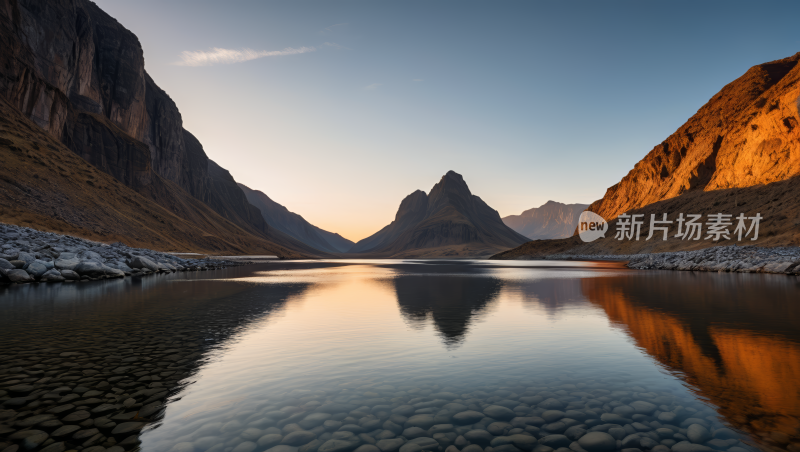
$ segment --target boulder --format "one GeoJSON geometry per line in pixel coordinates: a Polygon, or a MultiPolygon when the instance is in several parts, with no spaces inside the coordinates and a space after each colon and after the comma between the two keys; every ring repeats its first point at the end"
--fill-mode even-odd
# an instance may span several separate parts
{"type": "Polygon", "coordinates": [[[37,279],[41,278],[43,274],[47,272],[48,270],[47,266],[42,263],[38,261],[35,261],[27,266],[26,271],[32,276],[37,279]]]}
{"type": "Polygon", "coordinates": [[[109,267],[104,264],[101,264],[103,270],[106,276],[114,278],[123,277],[125,276],[125,273],[121,270],[114,268],[109,267]]]}
{"type": "Polygon", "coordinates": [[[0,258],[0,268],[5,269],[13,269],[16,267],[13,265],[7,260],[3,258],[0,258]]]}
{"type": "Polygon", "coordinates": [[[101,255],[95,252],[91,251],[83,251],[78,254],[78,257],[82,259],[83,260],[87,260],[101,263],[105,262],[105,258],[104,260],[101,255]]]}
{"type": "Polygon", "coordinates": [[[88,276],[92,278],[95,278],[106,275],[106,271],[103,264],[93,261],[81,261],[74,269],[75,272],[82,276],[88,276]]]}
{"type": "Polygon", "coordinates": [[[130,268],[135,269],[146,269],[154,272],[158,271],[159,268],[157,264],[151,260],[145,257],[141,256],[134,256],[127,264],[130,268]]]}
{"type": "MultiPolygon", "coordinates": [[[[54,264],[57,269],[62,270],[73,270],[79,265],[81,261],[76,257],[65,259],[63,257],[56,260],[54,264]]],[[[68,253],[63,253],[66,254],[68,253]]]]}
{"type": "Polygon", "coordinates": [[[32,254],[24,252],[20,252],[18,257],[17,260],[23,261],[25,264],[22,269],[27,268],[27,266],[36,261],[36,257],[32,254]]]}
{"type": "Polygon", "coordinates": [[[54,269],[50,269],[42,275],[40,280],[44,282],[63,282],[65,279],[58,270],[54,269]]]}
{"type": "Polygon", "coordinates": [[[26,271],[21,269],[13,269],[11,270],[6,270],[5,272],[6,278],[12,282],[17,283],[26,283],[34,281],[33,277],[26,271]]]}
{"type": "Polygon", "coordinates": [[[61,270],[60,272],[63,277],[67,280],[71,280],[75,281],[80,280],[80,275],[75,272],[72,270],[61,270]]]}
{"type": "Polygon", "coordinates": [[[18,259],[19,251],[14,249],[7,249],[3,251],[3,254],[0,254],[0,258],[1,257],[9,261],[16,260],[18,259]]]}

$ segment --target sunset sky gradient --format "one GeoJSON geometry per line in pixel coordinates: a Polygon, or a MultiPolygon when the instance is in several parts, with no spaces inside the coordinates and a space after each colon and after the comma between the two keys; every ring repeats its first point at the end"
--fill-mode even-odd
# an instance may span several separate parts
{"type": "Polygon", "coordinates": [[[202,142],[207,154],[242,183],[259,190],[316,225],[357,241],[391,222],[401,200],[416,189],[428,190],[450,169],[462,174],[472,190],[505,217],[550,201],[589,203],[601,197],[608,187],[618,182],[646,153],[672,133],[720,89],[754,65],[800,52],[800,5],[796,2],[738,2],[544,1],[540,2],[402,1],[212,1],[200,0],[142,1],[98,0],[98,5],[139,37],[144,50],[147,71],[178,105],[186,128],[202,142]]]}

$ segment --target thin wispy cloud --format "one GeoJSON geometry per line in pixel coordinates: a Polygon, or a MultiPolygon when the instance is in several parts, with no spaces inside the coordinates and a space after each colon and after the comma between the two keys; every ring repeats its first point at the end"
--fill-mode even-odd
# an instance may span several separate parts
{"type": "Polygon", "coordinates": [[[319,31],[319,33],[324,35],[327,34],[333,33],[349,25],[348,23],[338,23],[325,28],[319,31]]]}
{"type": "Polygon", "coordinates": [[[375,90],[383,84],[380,83],[373,83],[369,85],[368,84],[365,88],[364,86],[364,90],[375,90]]]}
{"type": "Polygon", "coordinates": [[[251,49],[233,50],[234,49],[213,48],[207,51],[183,51],[179,61],[175,63],[176,65],[189,66],[208,66],[218,64],[231,64],[243,62],[266,57],[293,55],[306,53],[315,51],[316,47],[289,48],[281,50],[269,51],[259,51],[251,49]]]}

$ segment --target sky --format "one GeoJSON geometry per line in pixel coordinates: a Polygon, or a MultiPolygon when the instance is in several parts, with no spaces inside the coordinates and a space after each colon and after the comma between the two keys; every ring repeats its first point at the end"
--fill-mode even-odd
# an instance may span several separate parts
{"type": "Polygon", "coordinates": [[[588,204],[598,199],[654,147],[676,130],[719,90],[754,65],[790,56],[800,50],[800,2],[672,1],[426,1],[330,0],[315,1],[95,0],[101,8],[138,36],[144,50],[146,70],[177,104],[186,129],[199,139],[209,157],[231,172],[237,181],[263,192],[313,224],[357,242],[391,222],[402,199],[419,188],[427,192],[449,169],[461,173],[472,191],[505,217],[553,201],[588,204]]]}

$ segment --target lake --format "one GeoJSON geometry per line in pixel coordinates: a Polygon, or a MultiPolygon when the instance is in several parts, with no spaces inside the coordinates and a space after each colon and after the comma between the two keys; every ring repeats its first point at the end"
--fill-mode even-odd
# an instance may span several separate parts
{"type": "Polygon", "coordinates": [[[800,285],[797,278],[777,275],[634,271],[614,262],[346,260],[338,261],[279,261],[213,271],[73,284],[0,287],[0,439],[0,445],[52,452],[79,448],[93,452],[130,450],[190,452],[417,452],[423,450],[457,452],[598,452],[623,449],[660,452],[779,450],[800,452],[800,285]]]}

